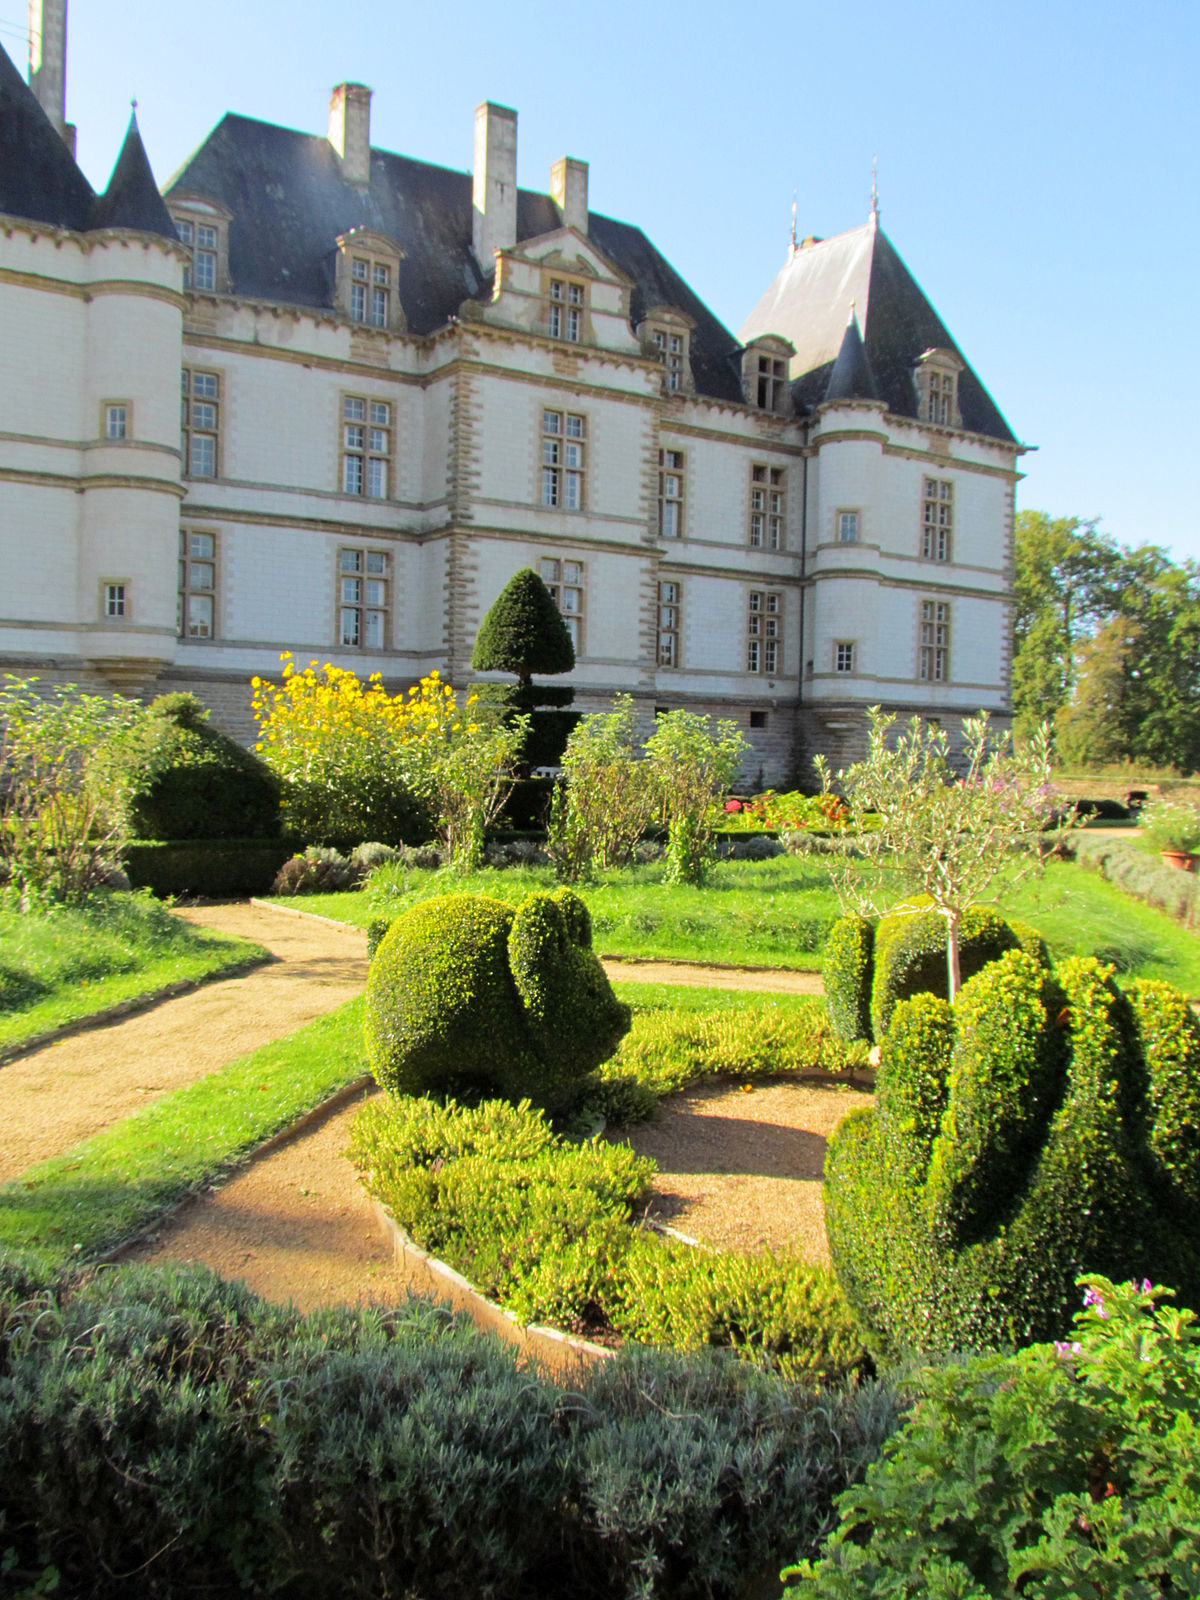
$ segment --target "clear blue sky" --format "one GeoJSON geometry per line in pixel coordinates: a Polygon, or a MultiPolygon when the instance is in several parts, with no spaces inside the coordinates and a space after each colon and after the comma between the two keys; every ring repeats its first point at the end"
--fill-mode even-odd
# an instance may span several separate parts
{"type": "MultiPolygon", "coordinates": [[[[795,189],[800,232],[831,235],[866,220],[872,156],[878,155],[882,224],[1021,439],[1033,445],[1018,503],[1060,515],[1096,516],[1122,542],[1155,542],[1200,561],[1194,380],[1200,372],[1195,280],[1200,265],[1198,95],[1200,4],[1195,0],[1010,0],[1004,7],[981,0],[861,0],[851,8],[795,1],[608,4],[485,3],[316,6],[308,0],[212,0],[188,9],[162,0],[69,0],[68,116],[77,123],[79,160],[94,186],[105,184],[135,95],[145,144],[162,183],[228,109],[314,132],[325,131],[329,87],[346,78],[373,86],[373,144],[423,159],[469,170],[474,106],[487,97],[519,109],[519,182],[545,190],[551,161],[565,153],[590,161],[592,209],[639,224],[734,332],[784,260],[795,189]]],[[[0,0],[0,40],[23,71],[27,61],[25,0],[0,0]]]]}

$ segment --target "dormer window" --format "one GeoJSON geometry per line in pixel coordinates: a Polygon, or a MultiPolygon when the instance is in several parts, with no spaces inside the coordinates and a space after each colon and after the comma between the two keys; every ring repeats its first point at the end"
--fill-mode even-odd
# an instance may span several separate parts
{"type": "Polygon", "coordinates": [[[399,263],[403,255],[395,244],[384,236],[357,229],[338,239],[335,296],[337,306],[350,321],[368,327],[385,330],[403,328],[403,321],[396,293],[399,263]]]}
{"type": "Polygon", "coordinates": [[[939,348],[926,351],[919,359],[914,373],[918,395],[918,413],[921,420],[932,425],[951,428],[963,426],[958,394],[958,381],[963,365],[959,357],[949,349],[939,348]]]}
{"type": "Polygon", "coordinates": [[[224,293],[228,291],[228,230],[231,214],[224,208],[206,200],[173,196],[169,208],[180,241],[189,256],[184,265],[183,288],[187,291],[204,294],[224,293]]]}
{"type": "Polygon", "coordinates": [[[743,352],[742,365],[743,392],[747,404],[776,415],[787,415],[790,411],[790,361],[795,352],[793,346],[780,336],[766,335],[750,343],[743,352]]]}
{"type": "Polygon", "coordinates": [[[663,367],[663,388],[666,393],[690,393],[693,389],[690,354],[690,336],[695,325],[692,319],[673,307],[661,306],[650,309],[636,331],[646,355],[659,359],[663,367]]]}
{"type": "Polygon", "coordinates": [[[576,343],[582,341],[586,303],[586,287],[583,283],[561,277],[550,277],[548,281],[548,301],[546,313],[547,331],[550,337],[576,343]]]}

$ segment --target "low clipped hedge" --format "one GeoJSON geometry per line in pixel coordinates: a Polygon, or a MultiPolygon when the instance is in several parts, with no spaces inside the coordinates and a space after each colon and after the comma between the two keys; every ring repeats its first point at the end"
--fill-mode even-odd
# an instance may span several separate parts
{"type": "Polygon", "coordinates": [[[338,1308],[305,1316],[267,1303],[199,1268],[114,1268],[51,1284],[17,1258],[0,1256],[0,1545],[7,1594],[55,1592],[98,1600],[188,1600],[250,1592],[295,1600],[357,1600],[404,1593],[440,1600],[475,1594],[494,1600],[610,1600],[667,1595],[733,1600],[746,1577],[818,1548],[835,1494],[860,1477],[898,1423],[895,1396],[886,1384],[823,1391],[793,1385],[712,1352],[682,1356],[636,1349],[573,1378],[569,1391],[523,1368],[499,1342],[431,1304],[411,1299],[391,1310],[338,1308]]]}
{"type": "Polygon", "coordinates": [[[126,846],[123,857],[125,870],[133,888],[149,888],[157,897],[194,896],[216,899],[268,894],[279,870],[297,848],[296,842],[283,839],[229,838],[217,840],[196,839],[181,842],[135,840],[126,846]]]}
{"type": "Polygon", "coordinates": [[[1058,847],[1061,853],[1082,867],[1095,872],[1127,893],[1179,920],[1191,923],[1200,909],[1200,877],[1165,865],[1138,840],[1076,832],[1065,835],[1058,847]]]}
{"type": "Polygon", "coordinates": [[[542,1322],[589,1335],[608,1332],[686,1349],[712,1344],[764,1359],[792,1374],[831,1376],[855,1367],[862,1353],[853,1318],[828,1270],[773,1252],[709,1254],[640,1230],[632,1220],[656,1169],[623,1145],[572,1142],[553,1132],[544,1117],[526,1102],[489,1101],[472,1109],[413,1097],[368,1104],[355,1121],[350,1155],[370,1192],[385,1204],[418,1244],[456,1267],[485,1295],[499,1301],[525,1322],[542,1322]]]}
{"type": "Polygon", "coordinates": [[[367,989],[365,1035],[368,1064],[379,1085],[394,1094],[499,1092],[514,1100],[527,1095],[541,1105],[562,1109],[578,1096],[582,1080],[614,1051],[630,1024],[630,1009],[617,999],[591,946],[591,926],[586,904],[570,890],[530,894],[517,907],[480,895],[445,895],[417,903],[394,920],[372,954],[367,989]]]}
{"type": "Polygon", "coordinates": [[[929,993],[899,1004],[882,1046],[876,1109],[848,1116],[831,1140],[826,1167],[826,1221],[832,1260],[840,1282],[876,1354],[968,1348],[1058,1337],[1069,1324],[1074,1280],[1084,1272],[1172,1281],[1186,1305],[1200,1305],[1200,1026],[1182,996],[1165,984],[1136,982],[1127,997],[1112,982],[1111,970],[1089,957],[1065,961],[1051,974],[1025,951],[1010,951],[965,983],[953,1008],[929,993]]]}
{"type": "MultiPolygon", "coordinates": [[[[831,929],[824,956],[824,981],[831,1019],[840,1038],[882,1040],[898,1002],[921,992],[948,996],[946,921],[923,896],[874,921],[854,913],[840,918],[831,929]]],[[[963,982],[1010,949],[1025,949],[1044,966],[1050,964],[1045,945],[1038,932],[1023,922],[1007,922],[985,907],[972,907],[961,915],[958,930],[960,974],[963,982]]]]}

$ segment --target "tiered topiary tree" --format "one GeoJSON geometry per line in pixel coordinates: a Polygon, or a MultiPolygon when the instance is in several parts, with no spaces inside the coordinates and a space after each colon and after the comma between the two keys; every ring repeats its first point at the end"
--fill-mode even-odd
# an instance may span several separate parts
{"type": "Polygon", "coordinates": [[[532,568],[523,568],[514,575],[486,614],[477,636],[471,662],[473,670],[512,673],[518,679],[516,685],[494,686],[507,711],[531,714],[531,723],[521,755],[528,767],[556,766],[579,716],[566,710],[575,697],[572,686],[535,684],[532,674],[555,675],[572,671],[575,665],[575,651],[568,628],[546,584],[532,568]]]}
{"type": "Polygon", "coordinates": [[[954,1005],[928,992],[899,1003],[882,1044],[877,1107],[845,1118],[831,1143],[826,1167],[826,1221],[834,1268],[877,1354],[941,1351],[1055,1338],[1069,1327],[1077,1276],[1086,1272],[1170,1281],[1186,1305],[1200,1305],[1200,1027],[1182,995],[1163,983],[1138,982],[1125,995],[1112,983],[1111,970],[1090,957],[1067,960],[1052,974],[1032,955],[1013,949],[966,982],[954,1005]]]}

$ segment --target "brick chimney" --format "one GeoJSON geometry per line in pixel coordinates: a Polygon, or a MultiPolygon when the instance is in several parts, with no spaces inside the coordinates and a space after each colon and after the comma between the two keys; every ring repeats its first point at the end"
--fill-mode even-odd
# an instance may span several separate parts
{"type": "Polygon", "coordinates": [[[371,89],[359,83],[342,83],[333,89],[330,105],[328,140],[340,159],[343,177],[354,185],[367,186],[370,180],[370,115],[371,89]]]}
{"type": "Polygon", "coordinates": [[[559,209],[563,224],[573,228],[586,236],[588,232],[588,163],[574,158],[564,157],[556,161],[551,168],[550,195],[559,209]]]}
{"type": "Polygon", "coordinates": [[[28,18],[29,34],[29,85],[46,115],[73,155],[75,150],[75,128],[66,122],[65,107],[67,0],[29,0],[28,18]]]}
{"type": "Polygon", "coordinates": [[[494,250],[511,248],[516,242],[517,210],[517,111],[485,101],[475,111],[473,195],[473,248],[484,277],[489,278],[494,270],[494,250]]]}

